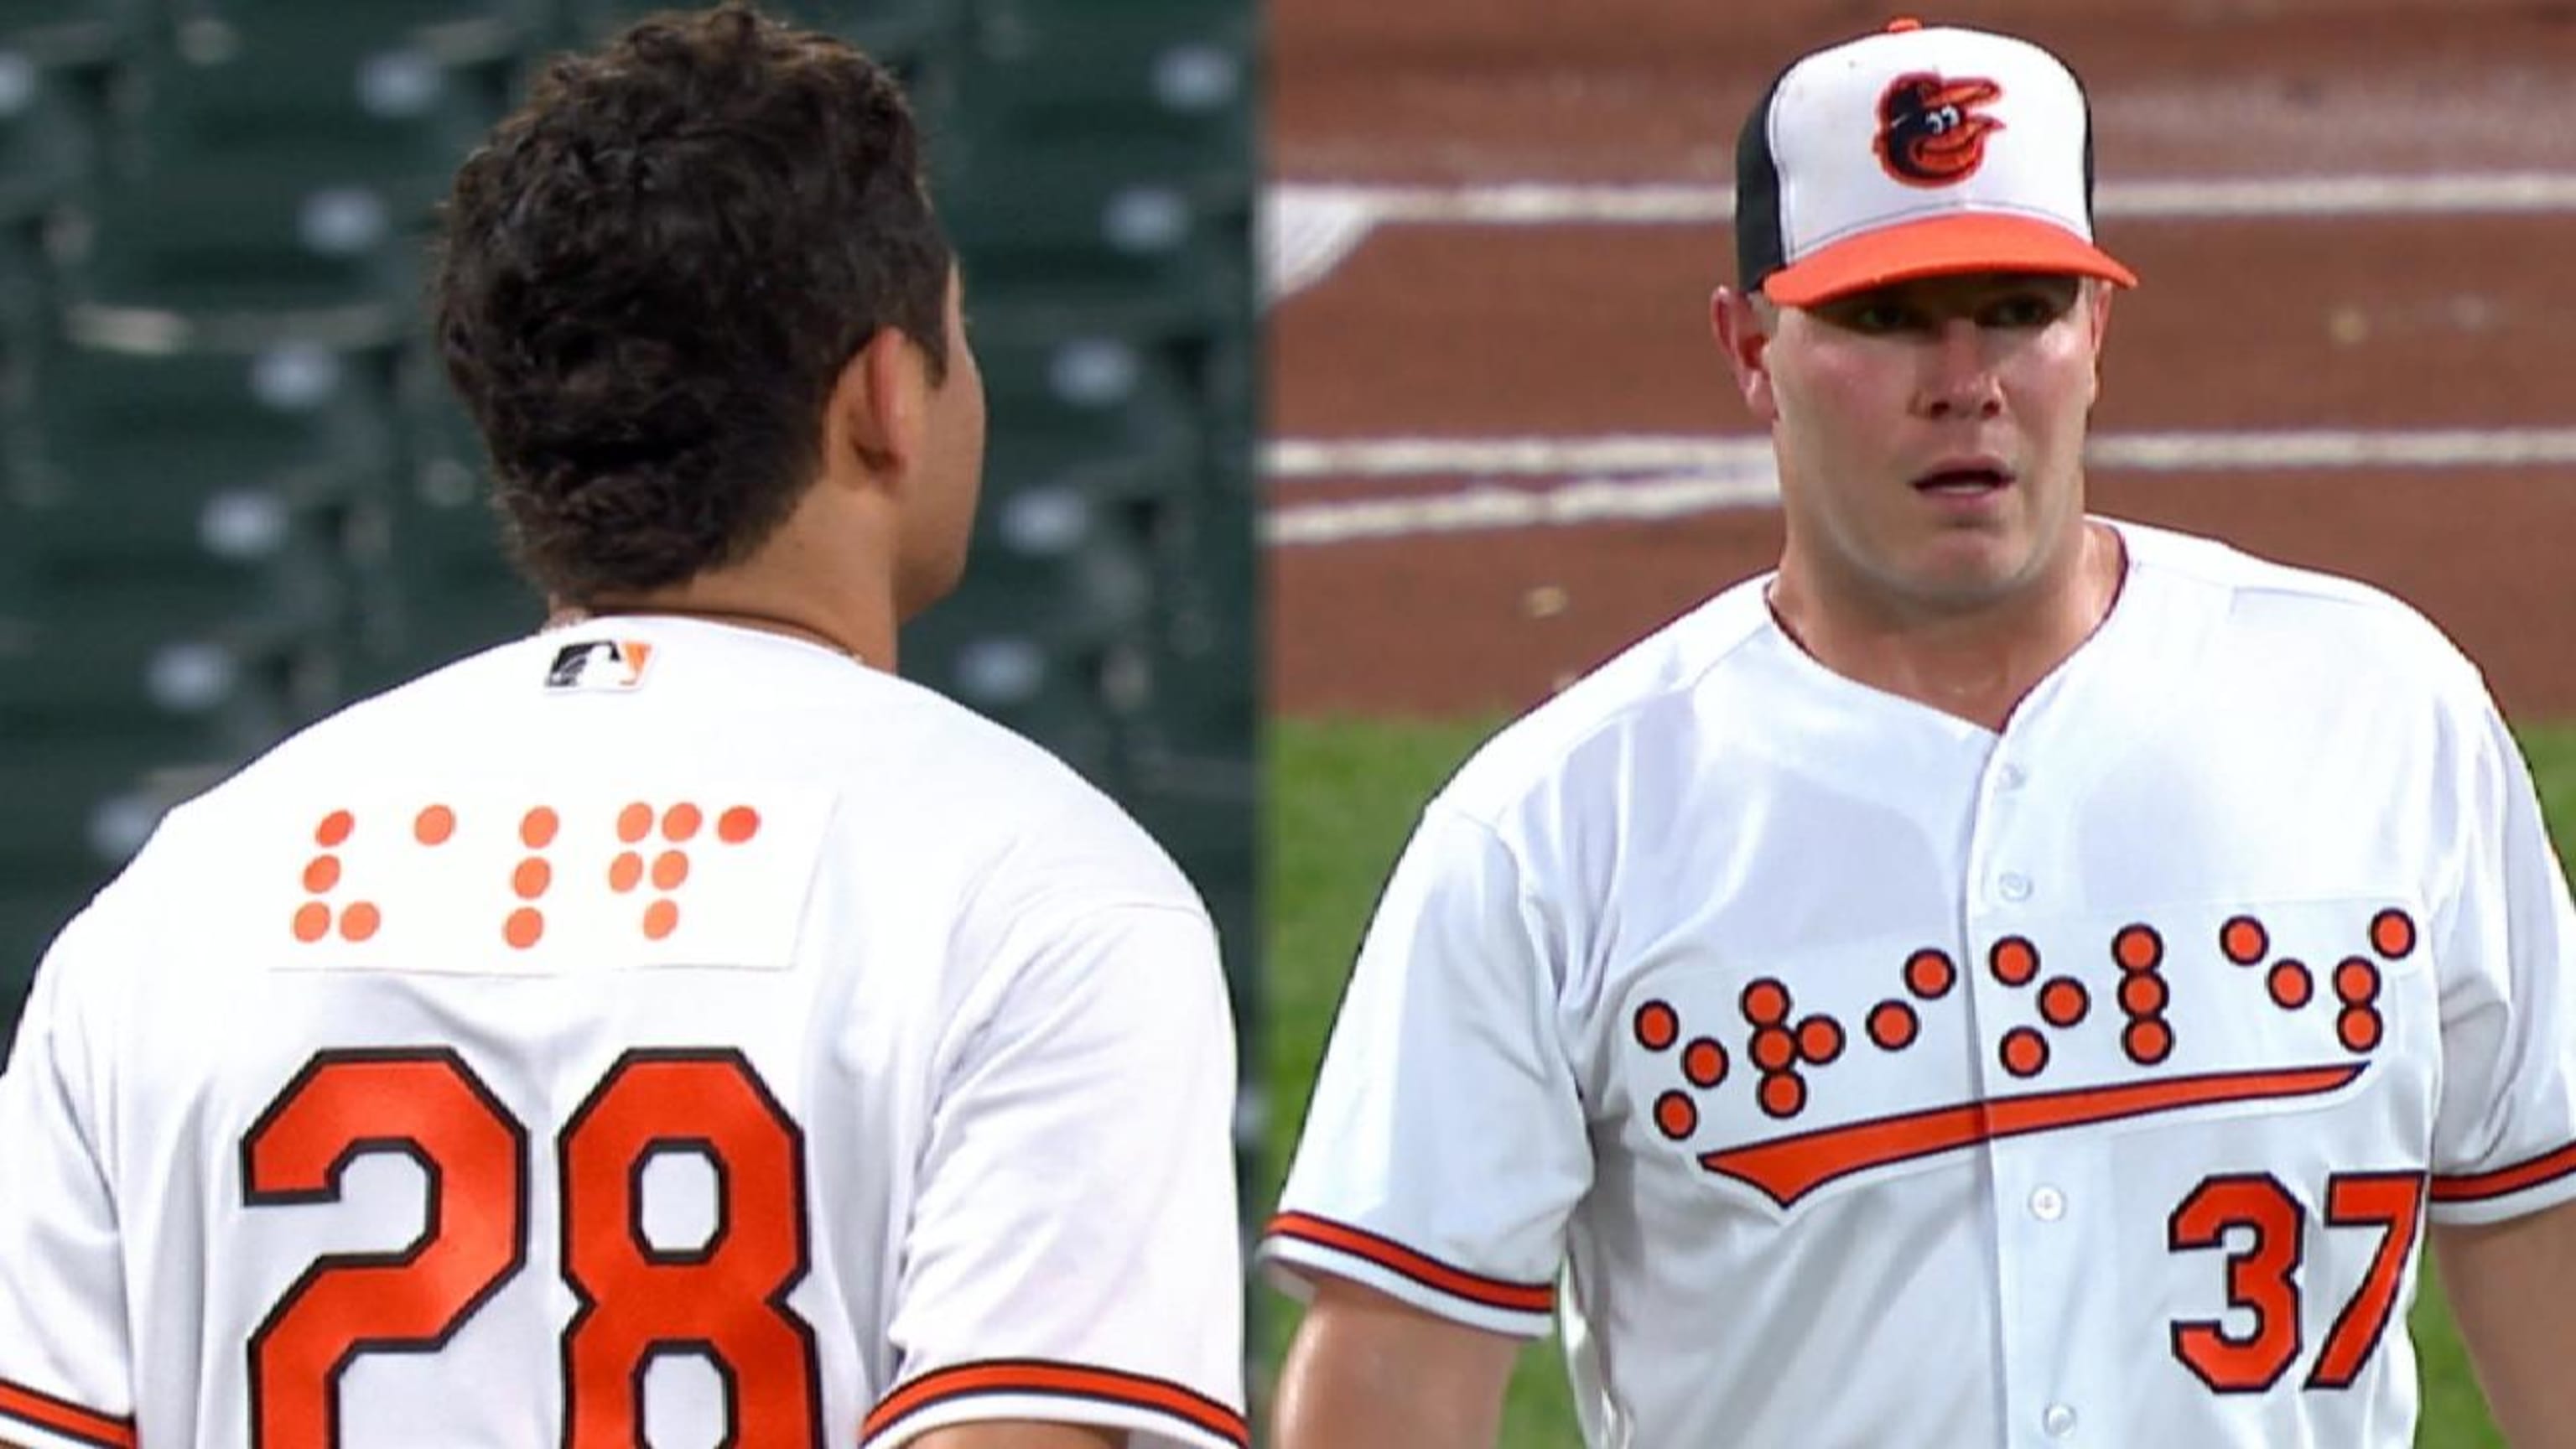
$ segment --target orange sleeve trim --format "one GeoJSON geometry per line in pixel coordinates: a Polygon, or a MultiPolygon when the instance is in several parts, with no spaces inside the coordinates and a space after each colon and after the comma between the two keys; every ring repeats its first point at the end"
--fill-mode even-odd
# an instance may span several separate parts
{"type": "Polygon", "coordinates": [[[55,1435],[67,1437],[104,1449],[135,1449],[137,1441],[135,1420],[103,1415],[19,1384],[0,1379],[0,1417],[13,1418],[55,1435]]]}
{"type": "Polygon", "coordinates": [[[891,1430],[902,1421],[929,1408],[961,1398],[995,1395],[1034,1395],[1095,1400],[1169,1415],[1241,1449],[1249,1449],[1250,1437],[1246,1417],[1227,1406],[1176,1383],[1134,1374],[1043,1360],[998,1360],[961,1365],[931,1372],[894,1390],[869,1413],[861,1429],[862,1445],[891,1430]]]}
{"type": "Polygon", "coordinates": [[[1360,1257],[1421,1284],[1486,1307],[1543,1315],[1553,1313],[1555,1290],[1551,1283],[1527,1284],[1478,1275],[1431,1258],[1385,1237],[1345,1224],[1305,1213],[1278,1214],[1267,1226],[1267,1235],[1301,1241],[1360,1257]]]}
{"type": "Polygon", "coordinates": [[[2576,1174],[2576,1143],[2557,1151],[2492,1172],[2465,1176],[2435,1176],[2430,1189],[2431,1200],[2438,1203],[2478,1202],[2512,1194],[2576,1174]]]}

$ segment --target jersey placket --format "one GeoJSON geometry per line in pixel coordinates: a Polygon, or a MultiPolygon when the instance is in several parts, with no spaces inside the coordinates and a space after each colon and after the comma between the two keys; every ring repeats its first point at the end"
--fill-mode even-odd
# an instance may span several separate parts
{"type": "MultiPolygon", "coordinates": [[[[2107,1441],[2114,1416],[2105,1374],[2116,1336],[2101,1318],[2114,1310],[2110,1175],[2104,1150],[2093,1134],[2047,1133],[1990,1140],[1984,1146],[1994,1270],[1995,1361],[2003,1443],[2037,1449],[2107,1441]]],[[[1985,1101],[2046,1091],[2053,1035],[2040,1007],[2042,983],[2066,972],[2051,967],[2040,920],[2060,918],[2069,883],[2048,878],[2049,859],[2029,805],[2030,769],[2009,729],[1989,756],[1977,792],[1963,879],[1966,1001],[1980,1097],[1985,1101]]]]}

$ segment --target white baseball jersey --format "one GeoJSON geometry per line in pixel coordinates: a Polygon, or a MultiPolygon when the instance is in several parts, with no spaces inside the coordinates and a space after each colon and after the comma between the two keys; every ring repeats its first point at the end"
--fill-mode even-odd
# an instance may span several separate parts
{"type": "Polygon", "coordinates": [[[0,1438],[47,1449],[702,1444],[889,1449],[954,1422],[1014,1417],[1127,1429],[1139,1445],[1242,1447],[1239,1262],[1230,1142],[1234,1047],[1212,926],[1186,880],[1128,818],[1047,754],[928,692],[802,641],[697,621],[627,617],[500,646],[321,723],[179,811],[47,955],[0,1095],[0,1438]]]}
{"type": "Polygon", "coordinates": [[[1559,1312],[1594,1446],[2379,1446],[2411,1443],[2417,1383],[2405,1322],[2426,1222],[2490,1222],[2576,1199],[2576,922],[2523,765],[2472,668],[2418,615],[2366,587],[2261,563],[2212,543],[2128,525],[2126,589],[2098,633],[2030,695],[1999,734],[1829,673],[1776,627],[1758,580],[1723,593],[1497,737],[1430,803],[1366,936],[1265,1258],[1274,1267],[1348,1277],[1465,1324],[1533,1337],[1559,1312]]]}

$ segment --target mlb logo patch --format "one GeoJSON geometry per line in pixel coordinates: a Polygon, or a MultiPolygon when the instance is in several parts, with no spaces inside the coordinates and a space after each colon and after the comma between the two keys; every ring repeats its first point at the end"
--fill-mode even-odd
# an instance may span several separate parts
{"type": "Polygon", "coordinates": [[[558,650],[548,670],[543,687],[550,692],[628,692],[642,687],[654,647],[645,641],[601,639],[570,643],[558,650]]]}

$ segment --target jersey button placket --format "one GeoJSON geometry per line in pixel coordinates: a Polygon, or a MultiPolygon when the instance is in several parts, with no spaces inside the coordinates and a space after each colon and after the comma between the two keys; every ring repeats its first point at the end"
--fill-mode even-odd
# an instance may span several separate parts
{"type": "MultiPolygon", "coordinates": [[[[2109,1166],[2100,1144],[2070,1133],[1993,1141],[1984,1146],[1997,1246],[1995,1308],[2002,1335],[2003,1393],[2012,1442],[2045,1449],[2075,1441],[2080,1406],[2114,1392],[2094,1358],[2117,1355],[2105,1339],[2118,1325],[2104,1321],[2106,1295],[2087,1290],[2097,1280],[2102,1216],[2109,1204],[2109,1166]]],[[[2061,1088],[2076,1062],[2055,1060],[2075,1044],[2041,1014],[2040,992],[2046,981],[2071,972],[2063,930],[2051,931],[2048,888],[2033,866],[2052,857],[2026,807],[2028,768],[2007,755],[2008,737],[1984,769],[1965,877],[1969,931],[1961,973],[1968,980],[1980,1090],[1989,1102],[2061,1088]]]]}

